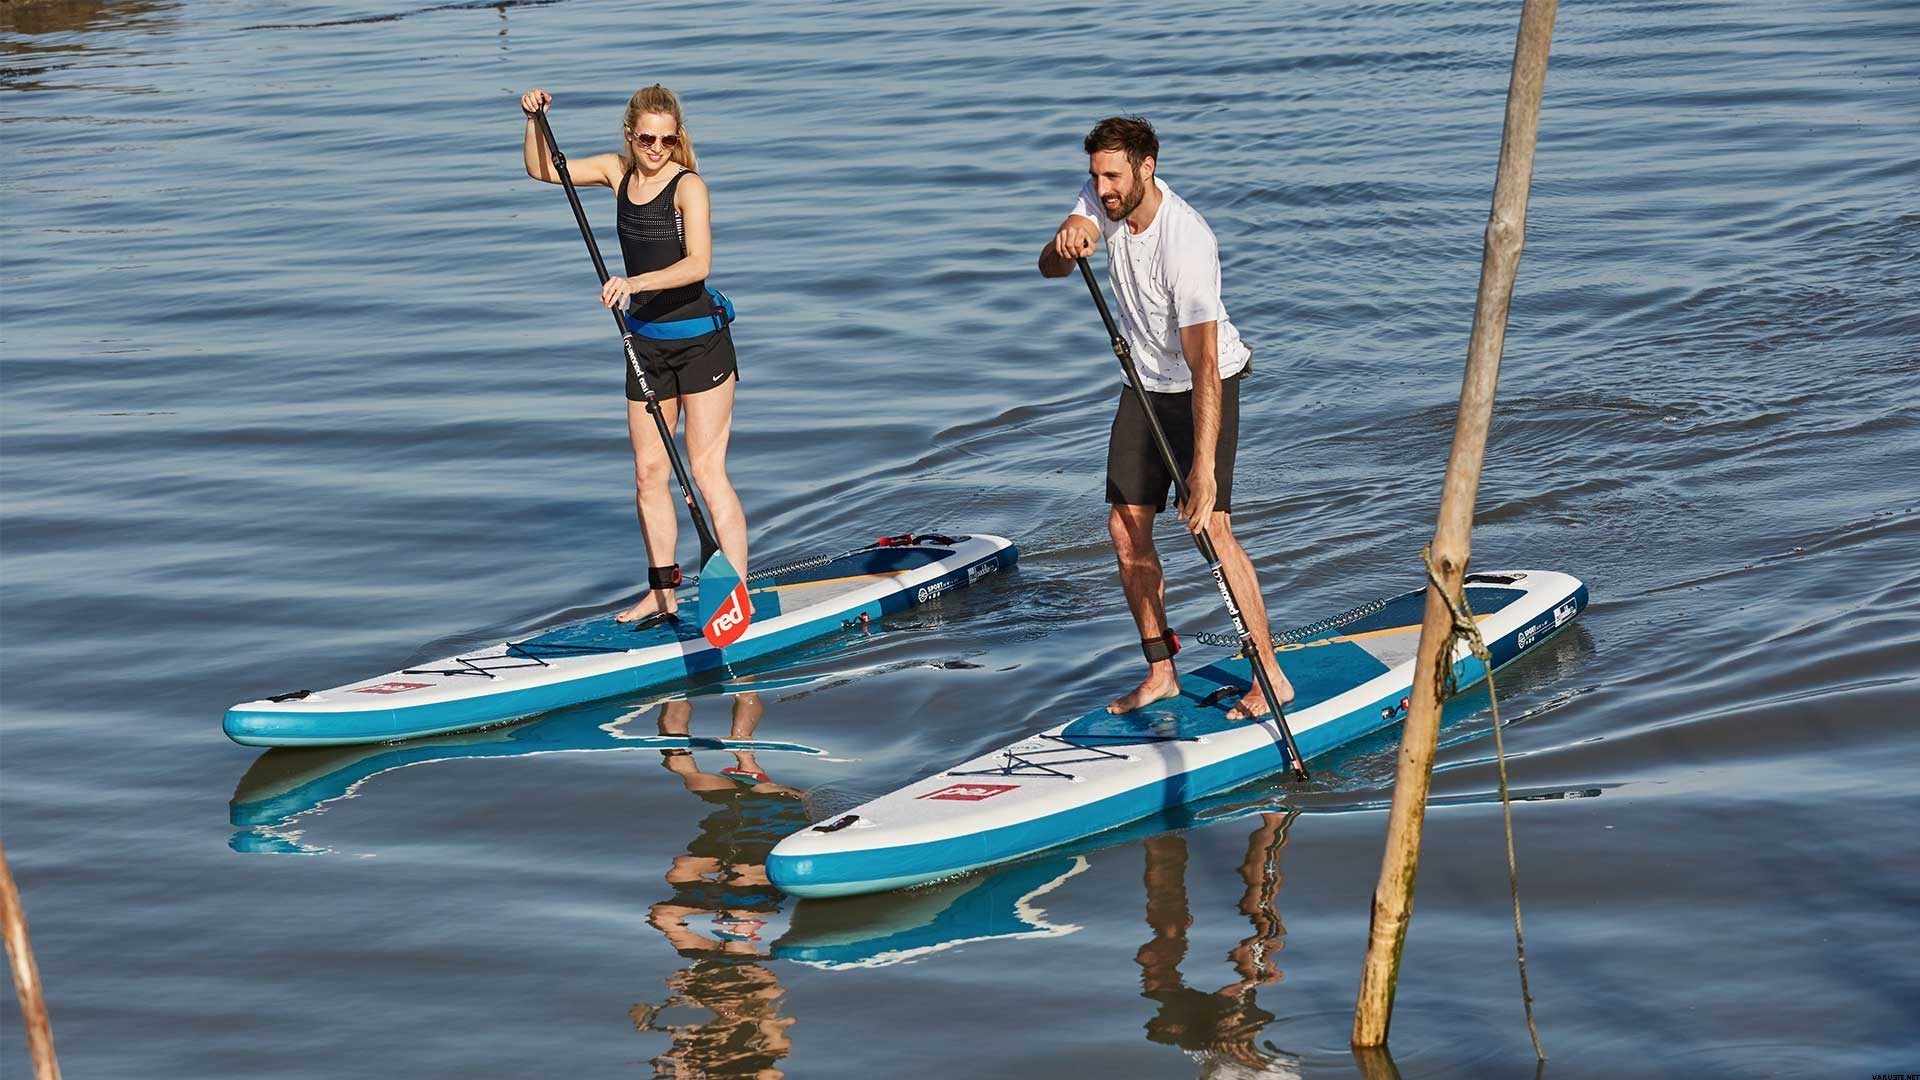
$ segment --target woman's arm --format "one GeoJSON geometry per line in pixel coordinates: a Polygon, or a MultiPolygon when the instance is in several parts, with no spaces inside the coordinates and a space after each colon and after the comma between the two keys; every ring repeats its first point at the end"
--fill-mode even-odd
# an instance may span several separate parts
{"type": "MultiPolygon", "coordinates": [[[[526,119],[523,144],[523,157],[529,177],[551,184],[562,183],[558,171],[554,166],[549,148],[536,123],[535,114],[547,111],[554,100],[545,90],[534,89],[521,96],[520,104],[526,119]]],[[[569,158],[569,175],[577,186],[612,186],[623,173],[619,154],[598,154],[579,159],[569,158]]]]}
{"type": "Polygon", "coordinates": [[[675,192],[675,205],[681,216],[684,230],[685,257],[662,270],[641,276],[643,289],[656,291],[703,281],[709,276],[711,267],[711,239],[710,194],[705,182],[697,175],[688,175],[682,179],[675,192]]]}

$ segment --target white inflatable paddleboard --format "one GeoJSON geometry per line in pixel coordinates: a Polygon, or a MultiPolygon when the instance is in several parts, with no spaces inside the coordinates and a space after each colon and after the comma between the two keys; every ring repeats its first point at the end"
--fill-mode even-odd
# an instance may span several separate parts
{"type": "MultiPolygon", "coordinates": [[[[1122,716],[1110,716],[1102,708],[931,776],[784,838],[771,852],[766,868],[774,885],[802,897],[849,895],[912,886],[1014,859],[1090,836],[1284,768],[1276,734],[1266,722],[1229,721],[1225,714],[1250,684],[1250,668],[1244,659],[1227,659],[1181,675],[1181,695],[1122,716]]],[[[1298,695],[1286,714],[1299,748],[1308,760],[1404,718],[1424,604],[1424,589],[1384,599],[1282,636],[1277,654],[1298,695]]],[[[1589,601],[1586,587],[1572,576],[1547,570],[1470,574],[1466,592],[1496,667],[1515,659],[1570,623],[1589,601]]],[[[1453,664],[1459,687],[1483,680],[1486,668],[1460,644],[1453,664]]]]}

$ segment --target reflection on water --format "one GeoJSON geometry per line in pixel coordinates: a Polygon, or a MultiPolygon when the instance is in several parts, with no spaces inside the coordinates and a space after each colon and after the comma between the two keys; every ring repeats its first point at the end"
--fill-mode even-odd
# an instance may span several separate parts
{"type": "MultiPolygon", "coordinates": [[[[776,1065],[793,1047],[786,1030],[795,1020],[778,1014],[785,988],[765,961],[786,899],[767,879],[764,860],[781,837],[808,824],[799,791],[772,781],[751,749],[729,749],[731,764],[706,772],[691,749],[662,749],[660,762],[696,797],[713,806],[683,854],[674,857],[665,875],[671,896],[650,906],[648,921],[689,964],[666,976],[669,995],[658,1003],[638,1003],[629,1011],[637,1031],[667,1033],[671,1047],[651,1060],[657,1076],[689,1077],[782,1076],[776,1065]]],[[[733,697],[729,740],[750,747],[766,711],[758,693],[733,697]]],[[[683,699],[663,704],[658,731],[662,736],[689,736],[694,703],[683,699]]]]}
{"type": "MultiPolygon", "coordinates": [[[[650,1060],[657,1076],[782,1076],[777,1064],[792,1054],[791,1017],[780,1015],[785,989],[771,961],[777,956],[832,970],[868,968],[921,959],[964,942],[1063,936],[1081,927],[1049,921],[1038,902],[1089,867],[1086,856],[1069,851],[915,890],[835,901],[803,901],[789,917],[786,897],[768,882],[764,860],[779,838],[809,823],[799,790],[775,781],[758,758],[765,704],[757,693],[734,695],[723,750],[729,762],[715,770],[690,748],[662,749],[661,764],[691,794],[714,807],[664,874],[671,895],[650,906],[648,920],[686,963],[667,976],[664,999],[637,1003],[629,1011],[637,1031],[666,1033],[671,1046],[650,1060]]],[[[1286,931],[1277,908],[1281,852],[1299,811],[1278,807],[1265,786],[1218,798],[1134,826],[1146,832],[1145,914],[1154,936],[1137,952],[1144,995],[1160,1007],[1145,1027],[1150,1040],[1186,1050],[1207,1077],[1296,1076],[1295,1058],[1256,1037],[1276,1016],[1257,1005],[1256,990],[1281,978],[1276,958],[1286,931]],[[1182,971],[1192,917],[1186,888],[1187,842],[1179,833],[1151,830],[1195,823],[1201,813],[1211,821],[1253,820],[1239,874],[1244,888],[1237,907],[1251,930],[1227,955],[1234,978],[1210,992],[1193,988],[1182,971]]],[[[682,698],[660,705],[657,730],[660,737],[694,739],[695,701],[682,698]]]]}
{"type": "MultiPolygon", "coordinates": [[[[170,13],[180,5],[172,0],[39,0],[32,2],[0,2],[0,31],[30,35],[127,29],[156,13],[170,13]]],[[[0,43],[0,48],[12,48],[4,43],[0,43]]]]}
{"type": "MultiPolygon", "coordinates": [[[[1157,1004],[1157,1012],[1144,1024],[1148,1040],[1187,1052],[1205,1077],[1297,1077],[1298,1058],[1258,1036],[1277,1017],[1257,1004],[1257,988],[1281,980],[1277,959],[1286,931],[1276,903],[1282,880],[1280,857],[1292,826],[1303,812],[1278,803],[1279,785],[1264,781],[1210,797],[1039,857],[913,889],[858,897],[800,900],[788,931],[774,945],[773,956],[828,970],[851,971],[925,960],[960,945],[1064,937],[1083,928],[1050,915],[1043,907],[1087,898],[1050,895],[1087,870],[1094,858],[1118,858],[1138,847],[1145,853],[1144,912],[1152,937],[1135,952],[1144,997],[1157,1004]],[[1189,929],[1196,923],[1187,888],[1188,842],[1180,830],[1204,826],[1231,828],[1252,821],[1237,873],[1243,888],[1236,909],[1251,931],[1226,954],[1231,977],[1212,991],[1191,986],[1186,973],[1189,929]]],[[[1107,906],[1122,898],[1104,897],[1107,906]]]]}
{"type": "MultiPolygon", "coordinates": [[[[799,791],[773,780],[767,759],[777,754],[821,755],[820,749],[761,735],[766,706],[758,691],[728,695],[698,694],[705,710],[727,700],[730,720],[725,734],[695,733],[695,696],[680,696],[623,709],[585,705],[503,727],[386,745],[266,750],[238,783],[229,808],[234,850],[246,853],[325,854],[333,850],[302,838],[314,819],[337,800],[355,797],[377,776],[414,765],[561,752],[652,750],[681,787],[713,809],[699,822],[698,832],[663,872],[669,895],[650,906],[647,920],[688,963],[667,975],[665,1000],[634,1005],[629,1012],[638,1031],[667,1033],[672,1045],[652,1061],[659,1076],[779,1076],[774,1066],[791,1048],[777,1004],[785,992],[769,964],[771,942],[785,930],[787,898],[766,879],[765,858],[778,839],[809,824],[799,791]],[[723,755],[717,768],[702,762],[699,753],[723,755]]],[[[727,687],[785,688],[821,678],[812,676],[736,681],[727,687]]]]}
{"type": "Polygon", "coordinates": [[[774,944],[775,957],[828,969],[875,968],[916,961],[959,946],[994,940],[1058,938],[1079,932],[1082,926],[1053,920],[1046,908],[1048,895],[1090,867],[1088,859],[1078,855],[1052,855],[900,891],[830,899],[803,899],[797,905],[788,932],[774,944]]]}
{"type": "Polygon", "coordinates": [[[1154,935],[1135,953],[1141,972],[1142,995],[1158,1004],[1158,1012],[1144,1025],[1150,1041],[1178,1047],[1200,1064],[1200,1077],[1298,1076],[1297,1059],[1268,1043],[1257,1047],[1255,1038],[1276,1017],[1256,1002],[1256,988],[1281,980],[1276,958],[1285,932],[1276,904],[1281,878],[1279,859],[1289,828],[1300,812],[1295,810],[1284,813],[1263,812],[1249,838],[1239,872],[1244,888],[1237,909],[1249,922],[1252,932],[1231,949],[1227,957],[1235,977],[1209,993],[1190,986],[1180,967],[1187,957],[1189,928],[1194,924],[1186,884],[1188,851],[1184,836],[1168,833],[1145,840],[1146,920],[1154,935]]]}
{"type": "MultiPolygon", "coordinates": [[[[411,17],[443,12],[488,9],[496,11],[503,24],[508,16],[508,8],[536,7],[559,3],[561,0],[460,0],[399,12],[391,12],[330,19],[310,22],[253,24],[240,29],[252,31],[273,30],[311,30],[395,22],[411,17]]],[[[500,33],[506,34],[503,26],[500,33]]]]}
{"type": "Polygon", "coordinates": [[[309,845],[301,839],[304,823],[336,800],[355,797],[373,777],[411,766],[463,759],[516,757],[561,752],[720,749],[736,751],[737,765],[757,774],[757,753],[822,754],[817,747],[779,740],[686,735],[687,698],[752,687],[755,691],[740,695],[758,700],[758,691],[799,686],[826,677],[819,673],[783,677],[744,676],[699,691],[641,703],[632,707],[589,703],[506,725],[396,743],[319,748],[274,748],[261,753],[238,783],[229,805],[230,821],[239,831],[229,841],[233,850],[245,853],[322,854],[331,849],[309,845]],[[661,732],[639,729],[641,719],[659,707],[661,732]]]}
{"type": "Polygon", "coordinates": [[[85,39],[37,40],[44,36],[148,29],[171,24],[178,4],[169,0],[131,0],[114,4],[102,0],[56,0],[52,2],[0,2],[0,51],[9,61],[0,71],[0,90],[33,91],[107,89],[89,80],[89,86],[65,85],[56,76],[97,58],[87,56],[96,45],[85,39]]]}

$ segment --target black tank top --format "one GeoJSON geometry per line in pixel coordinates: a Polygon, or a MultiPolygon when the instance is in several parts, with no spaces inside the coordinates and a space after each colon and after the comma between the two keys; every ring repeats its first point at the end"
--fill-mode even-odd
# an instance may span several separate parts
{"type": "MultiPolygon", "coordinates": [[[[685,257],[684,224],[674,204],[674,192],[682,178],[691,173],[684,169],[667,182],[663,189],[645,204],[634,204],[628,197],[628,183],[633,174],[631,169],[623,176],[617,190],[617,225],[627,277],[663,269],[685,257]]],[[[649,323],[710,316],[712,305],[705,293],[705,281],[651,293],[635,293],[629,312],[636,318],[649,323]]]]}

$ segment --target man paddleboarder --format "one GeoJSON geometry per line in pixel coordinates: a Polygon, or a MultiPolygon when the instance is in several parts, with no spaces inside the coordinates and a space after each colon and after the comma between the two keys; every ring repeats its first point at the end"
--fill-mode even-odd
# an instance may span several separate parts
{"type": "MultiPolygon", "coordinates": [[[[1128,345],[1138,366],[1143,388],[1183,470],[1189,495],[1179,512],[1188,529],[1211,540],[1234,595],[1243,598],[1242,615],[1284,707],[1294,695],[1272,649],[1266,611],[1250,561],[1230,529],[1232,474],[1237,445],[1240,383],[1251,365],[1251,351],[1232,326],[1221,298],[1221,274],[1216,239],[1201,215],[1156,177],[1158,139],[1150,123],[1139,117],[1114,117],[1099,122],[1084,140],[1090,172],[1072,211],[1040,254],[1039,269],[1045,277],[1067,277],[1103,237],[1107,245],[1109,275],[1128,345]]],[[[1109,523],[1125,595],[1150,669],[1142,683],[1107,706],[1110,713],[1122,714],[1180,693],[1174,657],[1181,647],[1165,618],[1163,571],[1153,537],[1153,524],[1174,481],[1155,443],[1140,397],[1123,389],[1110,435],[1107,468],[1109,523]]],[[[1257,681],[1228,714],[1236,720],[1266,715],[1271,708],[1257,681]]]]}

